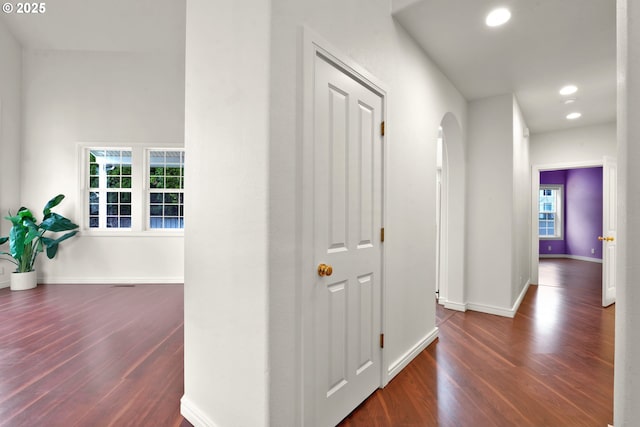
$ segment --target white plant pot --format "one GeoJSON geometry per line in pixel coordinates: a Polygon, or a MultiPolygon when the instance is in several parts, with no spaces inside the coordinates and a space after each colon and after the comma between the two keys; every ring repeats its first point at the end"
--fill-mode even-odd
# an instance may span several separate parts
{"type": "Polygon", "coordinates": [[[21,290],[26,290],[35,288],[37,285],[37,275],[36,271],[30,271],[32,272],[18,273],[15,272],[11,274],[11,280],[10,289],[14,291],[21,290]]]}

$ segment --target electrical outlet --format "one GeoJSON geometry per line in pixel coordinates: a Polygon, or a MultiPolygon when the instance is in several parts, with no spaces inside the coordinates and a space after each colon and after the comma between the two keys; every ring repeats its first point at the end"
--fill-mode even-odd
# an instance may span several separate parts
{"type": "Polygon", "coordinates": [[[591,248],[591,254],[595,254],[595,248],[591,248]]]}
{"type": "Polygon", "coordinates": [[[548,251],[551,251],[552,250],[552,246],[550,244],[548,247],[548,251]]]}

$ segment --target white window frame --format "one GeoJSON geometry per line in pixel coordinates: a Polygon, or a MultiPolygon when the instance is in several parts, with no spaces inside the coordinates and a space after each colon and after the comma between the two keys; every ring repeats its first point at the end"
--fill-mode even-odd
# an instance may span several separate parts
{"type": "Polygon", "coordinates": [[[151,144],[147,145],[120,143],[104,143],[100,144],[78,143],[78,172],[79,192],[77,212],[77,217],[81,218],[80,225],[83,235],[92,236],[119,237],[148,236],[174,236],[179,237],[184,235],[184,229],[151,229],[147,227],[148,220],[147,191],[148,184],[147,150],[170,151],[184,151],[184,147],[179,144],[151,144]],[[89,156],[90,150],[110,150],[130,150],[132,154],[132,160],[131,164],[132,170],[131,202],[132,208],[131,217],[131,228],[89,228],[89,194],[91,190],[89,186],[89,156]]]}
{"type": "MultiPolygon", "coordinates": [[[[184,187],[179,189],[152,189],[150,183],[151,178],[150,171],[151,164],[150,157],[150,153],[154,151],[163,151],[165,152],[174,151],[183,153],[183,168],[185,161],[185,150],[181,147],[152,147],[148,148],[145,148],[144,156],[145,162],[144,166],[145,184],[145,210],[144,214],[145,218],[145,229],[149,231],[178,232],[183,231],[185,228],[152,228],[150,223],[151,221],[151,206],[150,197],[151,193],[180,193],[184,199],[184,187]]],[[[182,180],[184,181],[184,176],[182,176],[182,180]]]]}
{"type": "MultiPolygon", "coordinates": [[[[557,191],[556,200],[556,207],[554,223],[555,236],[541,236],[539,233],[539,223],[538,226],[538,236],[540,240],[564,240],[564,227],[563,229],[564,215],[563,209],[564,201],[564,185],[560,184],[540,184],[539,191],[549,189],[557,191]]],[[[538,192],[538,216],[541,212],[539,207],[540,201],[540,195],[538,192]]]]}

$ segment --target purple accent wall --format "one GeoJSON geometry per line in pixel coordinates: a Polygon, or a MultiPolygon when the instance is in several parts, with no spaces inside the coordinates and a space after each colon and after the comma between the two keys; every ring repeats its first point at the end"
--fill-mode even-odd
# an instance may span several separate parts
{"type": "Polygon", "coordinates": [[[564,184],[564,240],[539,240],[539,254],[565,254],[602,259],[602,244],[596,238],[602,234],[602,216],[603,192],[602,167],[555,171],[541,172],[540,177],[541,184],[564,184]],[[593,248],[595,253],[590,253],[593,248]]]}
{"type": "Polygon", "coordinates": [[[593,168],[568,170],[565,189],[566,193],[566,246],[567,254],[602,259],[602,243],[596,239],[602,235],[603,213],[603,168],[593,168]],[[595,248],[595,254],[590,253],[595,248]]]}

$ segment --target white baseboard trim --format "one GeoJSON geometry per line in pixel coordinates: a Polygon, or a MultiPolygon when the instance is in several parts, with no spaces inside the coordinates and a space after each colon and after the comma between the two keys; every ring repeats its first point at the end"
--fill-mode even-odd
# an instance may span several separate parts
{"type": "Polygon", "coordinates": [[[559,254],[541,254],[540,253],[539,258],[559,258],[572,259],[591,262],[598,263],[603,263],[602,259],[588,257],[575,255],[559,254]]]}
{"type": "Polygon", "coordinates": [[[513,316],[510,317],[514,317],[518,310],[530,286],[530,280],[527,280],[527,281],[520,294],[514,304],[512,308],[513,316]]]}
{"type": "Polygon", "coordinates": [[[496,315],[504,317],[513,318],[517,312],[518,309],[530,285],[530,281],[528,280],[523,288],[523,289],[515,302],[511,308],[506,308],[489,305],[473,303],[467,303],[468,310],[471,310],[489,314],[496,315]]]}
{"type": "Polygon", "coordinates": [[[447,309],[449,309],[464,312],[468,310],[467,304],[460,303],[449,301],[444,301],[443,306],[447,309]]]}
{"type": "Polygon", "coordinates": [[[196,427],[218,427],[215,423],[208,418],[199,408],[190,401],[186,395],[183,395],[180,401],[180,412],[183,417],[196,427]]]}
{"type": "Polygon", "coordinates": [[[431,332],[419,341],[403,355],[389,366],[387,373],[387,383],[392,379],[403,369],[421,352],[437,339],[439,330],[436,326],[431,332]]]}
{"type": "Polygon", "coordinates": [[[0,289],[6,288],[10,286],[10,280],[3,280],[5,281],[0,281],[0,289]]]}
{"type": "Polygon", "coordinates": [[[38,283],[45,284],[184,284],[184,277],[137,277],[133,278],[129,277],[57,277],[38,277],[38,283]]]}
{"type": "Polygon", "coordinates": [[[468,309],[473,311],[505,317],[513,318],[514,314],[511,309],[489,305],[474,303],[468,303],[467,305],[468,309]]]}

